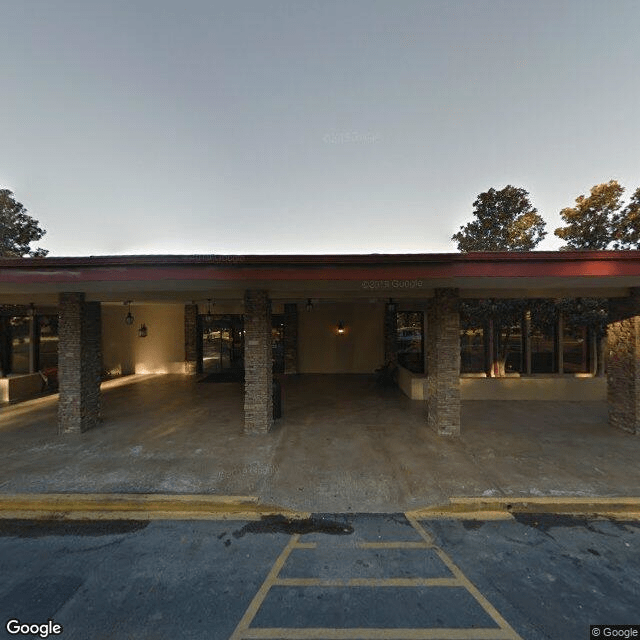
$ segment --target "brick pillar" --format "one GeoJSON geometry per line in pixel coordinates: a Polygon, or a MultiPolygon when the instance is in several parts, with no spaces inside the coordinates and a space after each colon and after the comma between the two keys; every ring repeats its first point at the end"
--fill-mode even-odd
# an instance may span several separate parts
{"type": "Polygon", "coordinates": [[[273,424],[272,371],[271,306],[267,291],[259,290],[246,290],[244,298],[244,356],[245,378],[244,413],[244,425],[245,433],[264,433],[269,432],[273,424]]]}
{"type": "Polygon", "coordinates": [[[298,308],[296,303],[288,303],[284,305],[284,357],[285,363],[284,374],[297,374],[297,345],[298,323],[298,308]]]}
{"type": "Polygon", "coordinates": [[[59,298],[59,335],[58,354],[59,388],[58,422],[60,433],[83,432],[97,425],[100,419],[101,404],[100,391],[102,360],[101,337],[101,311],[99,302],[86,302],[84,293],[60,293],[59,298]]]}
{"type": "Polygon", "coordinates": [[[390,362],[397,365],[397,315],[396,311],[390,311],[387,303],[385,306],[383,331],[384,341],[384,359],[385,363],[390,362]]]}
{"type": "Polygon", "coordinates": [[[632,289],[629,298],[610,299],[609,324],[607,334],[607,398],[610,425],[640,435],[640,289],[632,289]]]}
{"type": "Polygon", "coordinates": [[[185,374],[196,374],[198,370],[200,360],[198,356],[198,308],[197,304],[186,304],[184,314],[185,348],[185,374]]]}
{"type": "Polygon", "coordinates": [[[448,435],[452,436],[460,434],[460,339],[459,335],[460,325],[457,289],[436,289],[435,296],[430,302],[427,314],[426,343],[428,371],[427,376],[427,385],[428,395],[427,399],[428,425],[440,435],[448,435]]]}

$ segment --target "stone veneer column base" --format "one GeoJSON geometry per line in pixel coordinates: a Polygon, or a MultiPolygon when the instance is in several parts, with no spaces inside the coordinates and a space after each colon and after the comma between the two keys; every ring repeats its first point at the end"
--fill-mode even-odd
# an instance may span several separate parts
{"type": "Polygon", "coordinates": [[[268,433],[273,425],[273,404],[272,391],[273,387],[271,321],[271,303],[266,290],[246,290],[244,298],[244,356],[245,378],[244,413],[244,433],[268,433]]]}
{"type": "Polygon", "coordinates": [[[428,372],[427,373],[427,420],[430,427],[436,430],[439,435],[455,436],[460,434],[460,340],[459,331],[460,323],[459,316],[458,295],[456,289],[436,289],[435,296],[429,303],[427,314],[427,338],[426,343],[428,372]]]}
{"type": "Polygon", "coordinates": [[[85,293],[60,293],[59,298],[59,336],[58,353],[59,387],[58,422],[60,433],[76,433],[83,432],[97,425],[100,420],[101,405],[100,390],[102,360],[101,337],[101,311],[99,302],[85,302],[85,293]]]}

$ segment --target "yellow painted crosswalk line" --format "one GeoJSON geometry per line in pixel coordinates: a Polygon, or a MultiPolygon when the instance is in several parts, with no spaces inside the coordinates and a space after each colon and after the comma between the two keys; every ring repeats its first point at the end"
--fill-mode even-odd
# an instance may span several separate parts
{"type": "Polygon", "coordinates": [[[461,587],[463,586],[457,578],[356,578],[344,580],[338,579],[300,578],[279,578],[273,582],[278,586],[301,587],[414,587],[461,587]]]}
{"type": "Polygon", "coordinates": [[[488,629],[484,628],[472,629],[455,629],[449,628],[415,629],[411,628],[401,629],[379,629],[357,628],[350,629],[310,628],[293,629],[289,628],[254,628],[248,630],[242,637],[246,640],[511,640],[515,637],[503,629],[488,629]]]}
{"type": "MultiPolygon", "coordinates": [[[[453,574],[476,600],[485,611],[504,631],[509,633],[508,637],[514,640],[522,640],[519,636],[486,598],[464,574],[442,549],[436,546],[435,550],[440,558],[453,574]]],[[[412,525],[425,540],[431,543],[434,542],[432,536],[415,520],[407,515],[407,518],[412,525]]]]}
{"type": "Polygon", "coordinates": [[[424,549],[432,547],[433,545],[428,544],[424,541],[389,541],[387,542],[360,542],[357,546],[363,549],[424,549]]]}
{"type": "Polygon", "coordinates": [[[317,542],[300,542],[300,533],[292,536],[272,567],[229,640],[449,640],[522,640],[495,608],[469,580],[442,549],[436,545],[432,536],[416,519],[407,514],[407,519],[423,540],[413,541],[359,542],[355,546],[362,549],[432,549],[454,577],[420,578],[378,578],[326,579],[310,577],[296,578],[280,578],[279,575],[294,549],[317,549],[317,542]],[[258,628],[250,626],[261,607],[270,589],[275,586],[286,587],[308,587],[341,588],[370,587],[382,588],[399,587],[452,587],[465,589],[496,624],[496,628],[258,628]]]}
{"type": "Polygon", "coordinates": [[[292,551],[299,541],[300,534],[295,534],[291,538],[272,567],[263,584],[257,592],[248,608],[229,640],[239,640],[247,637],[248,628],[263,602],[267,594],[292,551]]]}

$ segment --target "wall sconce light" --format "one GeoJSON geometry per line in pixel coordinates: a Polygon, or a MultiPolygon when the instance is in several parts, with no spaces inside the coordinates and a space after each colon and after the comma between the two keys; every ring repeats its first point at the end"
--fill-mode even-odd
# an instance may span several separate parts
{"type": "Polygon", "coordinates": [[[30,303],[28,309],[28,316],[33,317],[35,317],[36,313],[36,309],[34,303],[30,303]]]}
{"type": "Polygon", "coordinates": [[[307,301],[306,306],[306,311],[309,312],[313,309],[313,304],[311,299],[310,297],[307,301]]]}
{"type": "Polygon", "coordinates": [[[213,299],[209,298],[207,300],[208,304],[207,308],[207,312],[205,316],[205,321],[210,324],[213,320],[212,307],[212,300],[213,299]]]}
{"type": "Polygon", "coordinates": [[[131,300],[128,300],[123,303],[124,305],[128,305],[128,312],[124,320],[126,324],[130,326],[132,325],[134,321],[134,317],[131,313],[131,300]]]}
{"type": "Polygon", "coordinates": [[[389,298],[389,300],[386,306],[387,306],[387,311],[391,313],[395,313],[397,310],[397,304],[393,302],[393,298],[389,298]]]}
{"type": "Polygon", "coordinates": [[[138,337],[143,338],[147,337],[148,333],[147,327],[144,323],[139,327],[138,332],[138,337]]]}
{"type": "Polygon", "coordinates": [[[339,335],[343,335],[345,332],[345,330],[344,325],[342,321],[339,321],[337,327],[337,332],[339,335]]]}

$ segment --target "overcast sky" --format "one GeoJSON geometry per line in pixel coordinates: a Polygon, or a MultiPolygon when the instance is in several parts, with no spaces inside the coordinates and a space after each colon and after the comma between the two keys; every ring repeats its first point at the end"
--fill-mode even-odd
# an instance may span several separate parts
{"type": "Polygon", "coordinates": [[[470,218],[477,193],[510,184],[527,189],[550,233],[539,249],[556,249],[562,244],[552,233],[560,223],[558,212],[596,184],[617,178],[630,195],[640,184],[640,1],[548,0],[335,1],[91,0],[0,0],[0,151],[0,188],[9,188],[48,232],[39,244],[56,256],[140,253],[343,253],[456,251],[451,235],[470,218]]]}

